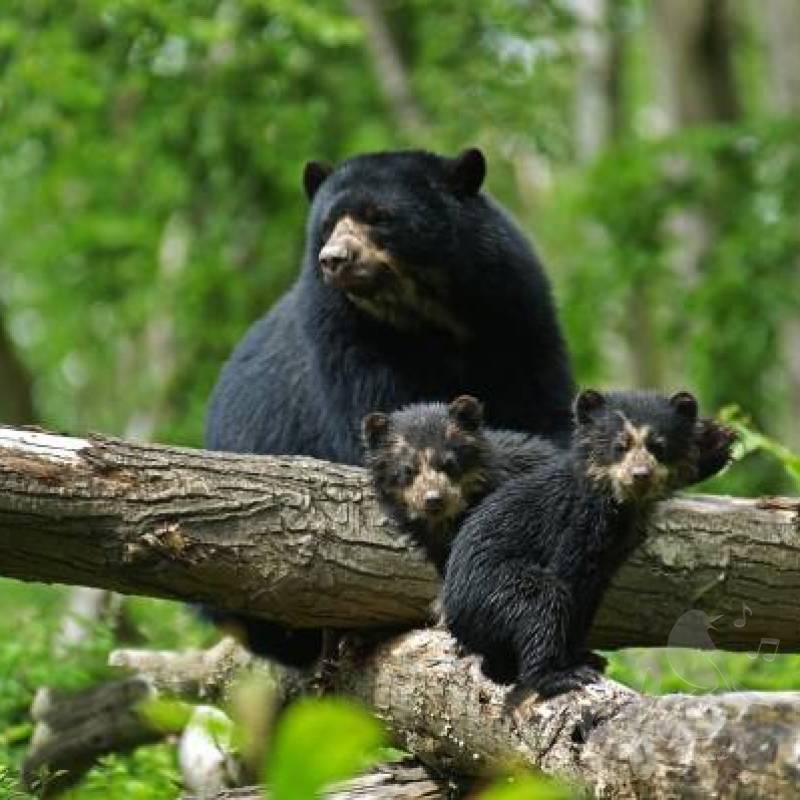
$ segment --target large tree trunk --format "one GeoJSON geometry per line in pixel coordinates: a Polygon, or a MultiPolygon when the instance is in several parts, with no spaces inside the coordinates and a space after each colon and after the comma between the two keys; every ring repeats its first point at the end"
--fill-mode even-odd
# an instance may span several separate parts
{"type": "MultiPolygon", "coordinates": [[[[415,625],[425,621],[438,587],[434,570],[380,513],[365,470],[301,458],[234,455],[102,439],[85,440],[0,428],[0,574],[21,579],[94,586],[122,592],[201,602],[269,618],[292,626],[348,628],[415,625]]],[[[686,497],[659,504],[650,518],[647,539],[613,581],[592,633],[593,647],[685,645],[757,649],[763,639],[778,639],[782,651],[800,650],[800,594],[800,550],[796,547],[800,501],[686,497]],[[721,618],[712,631],[685,616],[692,608],[721,618]]]]}
{"type": "MultiPolygon", "coordinates": [[[[795,0],[774,0],[769,4],[754,10],[753,16],[757,18],[761,26],[765,51],[769,66],[769,100],[772,110],[782,116],[800,116],[800,4],[795,0]]],[[[782,333],[783,354],[787,384],[786,420],[783,426],[785,443],[795,449],[800,449],[800,343],[800,304],[796,303],[794,311],[787,313],[782,333]]],[[[800,294],[800,257],[796,257],[791,285],[787,290],[787,296],[797,298],[800,294]]]]}
{"type": "Polygon", "coordinates": [[[653,7],[656,39],[665,68],[661,72],[664,82],[669,116],[674,127],[687,127],[708,122],[721,122],[734,121],[739,117],[740,109],[733,66],[731,10],[728,0],[654,0],[653,7]]]}

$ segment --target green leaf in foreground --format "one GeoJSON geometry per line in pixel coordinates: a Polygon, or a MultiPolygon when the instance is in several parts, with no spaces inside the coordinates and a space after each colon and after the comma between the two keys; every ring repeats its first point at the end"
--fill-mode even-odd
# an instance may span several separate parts
{"type": "Polygon", "coordinates": [[[378,721],[361,708],[345,700],[336,698],[300,700],[287,710],[276,729],[274,743],[267,763],[266,780],[272,800],[315,800],[323,788],[332,783],[350,778],[377,761],[384,742],[384,733],[378,721]]]}
{"type": "Polygon", "coordinates": [[[480,800],[571,800],[578,796],[574,790],[567,786],[545,777],[536,775],[522,774],[499,781],[488,790],[480,796],[480,800]]]}
{"type": "Polygon", "coordinates": [[[141,703],[138,708],[140,716],[153,728],[164,733],[181,733],[194,713],[194,706],[180,701],[158,698],[154,698],[141,703]]]}

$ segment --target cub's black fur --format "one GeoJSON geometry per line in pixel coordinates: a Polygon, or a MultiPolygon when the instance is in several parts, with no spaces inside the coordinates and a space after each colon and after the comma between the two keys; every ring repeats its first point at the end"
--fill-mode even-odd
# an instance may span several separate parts
{"type": "Polygon", "coordinates": [[[409,405],[388,415],[376,411],[364,418],[363,427],[366,465],[370,468],[378,497],[384,509],[424,550],[442,576],[453,536],[466,512],[503,482],[535,467],[554,450],[554,445],[542,438],[512,431],[483,427],[483,405],[474,397],[462,395],[448,405],[441,403],[422,403],[409,405]]]}
{"type": "Polygon", "coordinates": [[[484,672],[498,682],[517,682],[520,689],[532,689],[547,697],[595,680],[594,658],[587,650],[587,635],[596,610],[609,581],[637,541],[641,521],[653,501],[700,479],[715,458],[723,467],[729,454],[730,436],[709,420],[699,426],[695,397],[683,391],[668,399],[652,393],[607,393],[586,390],[575,403],[576,429],[571,448],[562,451],[550,450],[542,462],[523,476],[510,480],[485,499],[468,515],[454,542],[447,566],[443,599],[446,624],[462,645],[483,656],[484,672]],[[699,446],[716,455],[700,457],[699,446]]]}
{"type": "MultiPolygon", "coordinates": [[[[453,159],[422,151],[393,152],[356,156],[333,169],[317,163],[307,164],[302,182],[311,201],[302,269],[298,280],[268,314],[255,323],[226,363],[210,401],[204,445],[210,449],[267,454],[298,454],[351,464],[361,463],[360,420],[372,410],[390,412],[411,402],[449,399],[465,392],[492,399],[485,410],[488,423],[567,441],[570,430],[571,372],[546,276],[528,242],[508,215],[481,190],[487,166],[480,150],[468,149],[453,159]]],[[[254,650],[292,664],[308,664],[319,650],[319,631],[289,632],[275,625],[239,617],[239,622],[254,650]]]]}

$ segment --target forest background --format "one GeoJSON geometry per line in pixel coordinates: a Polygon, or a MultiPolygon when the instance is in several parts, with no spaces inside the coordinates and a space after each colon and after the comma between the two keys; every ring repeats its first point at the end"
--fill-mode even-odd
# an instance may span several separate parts
{"type": "MultiPolygon", "coordinates": [[[[549,272],[581,385],[694,389],[707,411],[733,413],[795,453],[800,450],[800,7],[796,0],[480,0],[194,0],[6,0],[0,7],[0,421],[200,446],[206,400],[222,362],[246,329],[291,284],[300,262],[307,205],[299,179],[306,159],[338,161],[360,151],[418,147],[449,153],[477,144],[489,158],[488,188],[531,235],[549,272]]],[[[63,606],[64,590],[0,582],[0,762],[17,763],[27,737],[26,714],[32,693],[42,682],[74,688],[98,677],[114,634],[101,630],[81,650],[53,663],[50,646],[63,606]]],[[[796,688],[798,658],[785,656],[772,661],[717,654],[712,679],[707,654],[687,654],[676,660],[653,650],[614,655],[611,675],[651,692],[737,687],[796,688]]],[[[704,490],[749,495],[796,491],[791,452],[759,449],[704,490]]],[[[147,645],[175,647],[208,642],[211,633],[170,604],[135,599],[131,612],[147,645]]],[[[161,778],[171,787],[172,755],[157,748],[129,759],[110,759],[90,778],[105,791],[119,778],[129,791],[138,768],[149,793],[161,778]]]]}

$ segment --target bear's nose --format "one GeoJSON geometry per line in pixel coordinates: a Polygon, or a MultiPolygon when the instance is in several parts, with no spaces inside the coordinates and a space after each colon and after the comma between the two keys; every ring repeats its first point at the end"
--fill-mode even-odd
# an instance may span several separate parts
{"type": "Polygon", "coordinates": [[[444,499],[440,491],[434,490],[430,490],[426,492],[424,499],[425,508],[427,512],[433,513],[441,511],[444,507],[444,499]]]}
{"type": "Polygon", "coordinates": [[[336,274],[340,267],[352,259],[352,252],[344,242],[328,242],[321,250],[318,257],[320,266],[327,272],[331,274],[336,274]]]}
{"type": "Polygon", "coordinates": [[[650,478],[652,471],[649,466],[640,465],[635,467],[630,471],[634,482],[640,483],[644,482],[650,478]]]}

